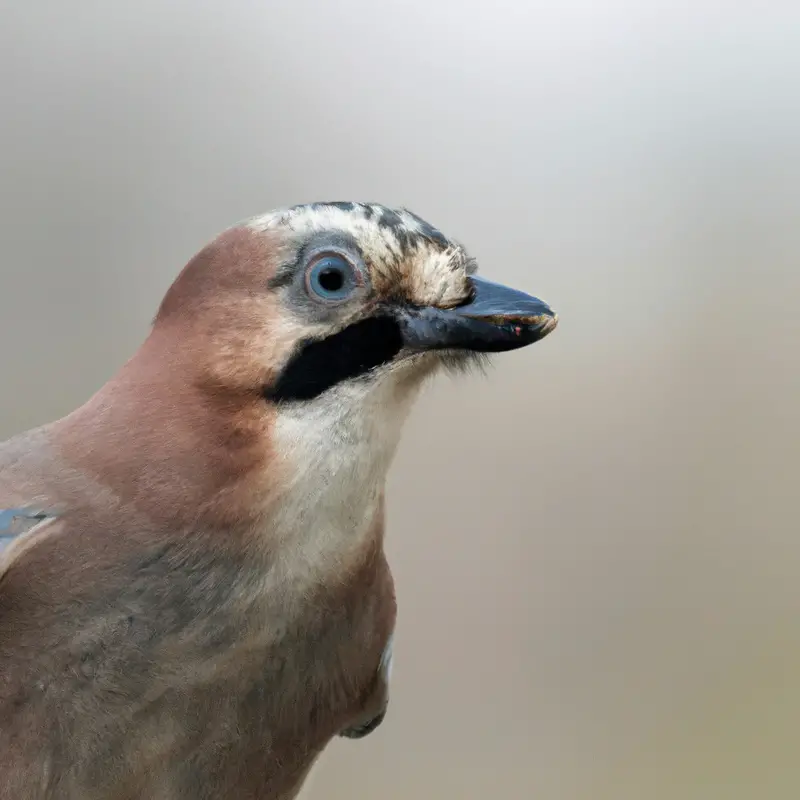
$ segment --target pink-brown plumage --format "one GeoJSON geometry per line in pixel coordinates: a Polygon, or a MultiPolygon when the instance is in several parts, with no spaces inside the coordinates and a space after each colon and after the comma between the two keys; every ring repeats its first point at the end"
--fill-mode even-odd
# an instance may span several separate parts
{"type": "Polygon", "coordinates": [[[0,444],[0,509],[38,505],[51,515],[22,535],[0,557],[0,799],[109,800],[204,798],[293,799],[318,755],[333,736],[367,733],[381,720],[389,699],[382,658],[394,630],[396,609],[392,577],[384,555],[384,483],[401,425],[418,385],[441,362],[437,353],[400,354],[303,402],[273,400],[267,391],[297,356],[299,343],[335,334],[390,303],[416,306],[415,286],[452,308],[455,286],[467,301],[468,259],[458,246],[409,217],[397,217],[419,240],[418,247],[398,225],[380,227],[381,207],[353,206],[357,227],[342,223],[376,288],[358,304],[323,314],[274,285],[277,273],[295,258],[302,269],[301,245],[320,228],[319,205],[285,216],[273,216],[226,231],[190,262],[166,294],[149,337],[129,362],[87,403],[64,418],[0,444]],[[436,252],[444,288],[436,295],[436,252]],[[353,232],[369,230],[368,247],[353,232]]]}

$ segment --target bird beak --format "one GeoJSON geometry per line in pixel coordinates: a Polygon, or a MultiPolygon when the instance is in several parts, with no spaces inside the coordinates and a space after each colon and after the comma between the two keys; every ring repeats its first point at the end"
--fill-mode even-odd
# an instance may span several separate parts
{"type": "Polygon", "coordinates": [[[469,277],[472,289],[471,298],[462,305],[448,309],[430,307],[402,309],[400,321],[405,346],[413,351],[445,349],[460,349],[484,352],[498,352],[516,349],[537,342],[556,328],[558,317],[545,302],[522,292],[478,277],[469,277]]]}

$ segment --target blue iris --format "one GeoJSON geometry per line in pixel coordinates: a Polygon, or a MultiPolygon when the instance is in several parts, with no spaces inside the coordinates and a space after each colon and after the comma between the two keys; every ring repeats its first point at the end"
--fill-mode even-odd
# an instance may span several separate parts
{"type": "Polygon", "coordinates": [[[324,256],[315,262],[307,274],[307,285],[310,292],[322,300],[335,301],[346,299],[355,289],[357,285],[352,266],[342,257],[334,254],[324,256]]]}

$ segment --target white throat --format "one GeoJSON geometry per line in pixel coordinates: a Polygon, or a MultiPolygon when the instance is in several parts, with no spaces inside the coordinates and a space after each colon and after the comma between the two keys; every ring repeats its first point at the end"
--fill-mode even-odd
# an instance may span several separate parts
{"type": "Polygon", "coordinates": [[[307,562],[344,558],[368,536],[384,487],[387,474],[398,445],[402,427],[417,393],[415,386],[399,390],[393,376],[387,375],[374,381],[347,382],[310,401],[283,406],[279,410],[275,429],[276,449],[283,459],[282,471],[289,480],[288,490],[282,496],[276,524],[281,535],[290,537],[298,546],[307,562]]]}

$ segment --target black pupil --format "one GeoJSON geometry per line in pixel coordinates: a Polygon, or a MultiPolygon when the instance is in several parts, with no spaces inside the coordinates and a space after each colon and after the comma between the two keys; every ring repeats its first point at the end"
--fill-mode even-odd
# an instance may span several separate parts
{"type": "Polygon", "coordinates": [[[320,272],[318,278],[319,284],[324,291],[331,292],[336,292],[341,290],[344,285],[344,276],[341,270],[333,267],[327,267],[320,272]]]}

